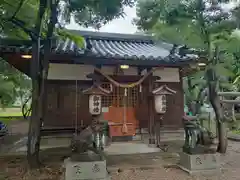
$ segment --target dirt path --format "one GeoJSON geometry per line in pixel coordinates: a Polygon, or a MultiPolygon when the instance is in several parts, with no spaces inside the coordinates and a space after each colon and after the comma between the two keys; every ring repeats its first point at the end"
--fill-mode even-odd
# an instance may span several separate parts
{"type": "MultiPolygon", "coordinates": [[[[214,175],[208,175],[190,176],[186,173],[179,169],[174,166],[166,166],[167,164],[176,163],[177,161],[176,156],[170,156],[162,155],[165,153],[158,153],[146,155],[127,155],[112,157],[108,160],[110,167],[115,166],[121,171],[111,171],[111,179],[114,180],[240,180],[240,143],[232,142],[230,140],[227,154],[221,156],[221,163],[222,170],[220,174],[214,175]],[[139,168],[147,164],[155,165],[153,169],[152,167],[146,168],[139,168]],[[133,168],[134,166],[138,166],[138,168],[133,168]]],[[[44,163],[48,165],[40,170],[29,172],[27,170],[27,164],[25,158],[8,158],[0,159],[0,173],[4,179],[15,180],[48,180],[52,179],[57,180],[62,179],[63,175],[62,162],[65,157],[56,155],[58,151],[51,152],[54,154],[45,154],[45,158],[43,155],[44,163]]]]}
{"type": "Polygon", "coordinates": [[[168,168],[160,167],[159,169],[139,170],[131,170],[125,171],[121,173],[116,173],[112,174],[112,180],[240,180],[240,143],[238,142],[229,141],[229,145],[227,154],[221,156],[221,165],[222,169],[220,174],[212,175],[205,175],[191,176],[179,169],[175,168],[168,168]]]}
{"type": "Polygon", "coordinates": [[[5,152],[6,152],[15,144],[19,142],[19,140],[20,140],[27,135],[28,129],[28,122],[24,120],[15,120],[11,122],[8,125],[9,134],[5,136],[0,138],[0,153],[5,152]]]}
{"type": "MultiPolygon", "coordinates": [[[[221,165],[222,169],[220,174],[214,175],[189,176],[188,174],[179,169],[174,166],[166,167],[165,165],[169,163],[177,163],[177,158],[165,158],[157,156],[148,157],[140,155],[132,156],[125,156],[119,157],[109,160],[109,165],[123,170],[119,172],[111,172],[111,180],[240,180],[240,142],[229,141],[229,144],[227,154],[221,156],[221,165]],[[145,164],[151,164],[158,167],[154,169],[150,168],[131,168],[131,166],[141,166],[145,164]]],[[[63,176],[63,171],[61,163],[65,157],[63,155],[61,158],[50,155],[44,158],[49,160],[45,163],[48,165],[40,170],[29,172],[27,168],[26,158],[20,158],[0,159],[0,179],[13,180],[57,180],[61,180],[63,176]],[[58,159],[57,163],[54,163],[56,159],[58,159]]],[[[20,135],[24,136],[26,134],[28,125],[27,126],[27,122],[17,122],[11,125],[12,135],[19,138],[20,135]]],[[[176,142],[169,142],[169,152],[176,152],[181,151],[182,142],[176,142]]]]}
{"type": "Polygon", "coordinates": [[[12,121],[12,122],[8,124],[8,129],[9,127],[10,134],[15,135],[17,134],[26,135],[28,131],[28,121],[24,120],[15,120],[17,121],[12,121]]]}

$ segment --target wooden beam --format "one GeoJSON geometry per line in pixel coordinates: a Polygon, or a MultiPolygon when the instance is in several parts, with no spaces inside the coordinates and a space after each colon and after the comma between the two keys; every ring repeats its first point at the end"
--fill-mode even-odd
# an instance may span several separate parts
{"type": "Polygon", "coordinates": [[[218,92],[218,95],[221,96],[240,96],[240,92],[218,92]]]}
{"type": "Polygon", "coordinates": [[[176,61],[175,63],[171,61],[165,61],[164,59],[160,60],[143,60],[139,59],[137,60],[121,58],[117,58],[113,57],[114,58],[106,57],[101,57],[91,56],[81,55],[75,56],[77,55],[73,54],[70,53],[65,55],[61,54],[52,54],[49,59],[51,63],[58,63],[77,64],[89,64],[94,65],[98,64],[105,65],[115,65],[126,64],[130,66],[141,66],[146,67],[163,66],[168,67],[166,66],[177,67],[185,66],[190,65],[188,64],[192,62],[192,60],[186,61],[176,61]]]}
{"type": "Polygon", "coordinates": [[[240,104],[240,100],[221,100],[221,103],[234,104],[240,104]]]}

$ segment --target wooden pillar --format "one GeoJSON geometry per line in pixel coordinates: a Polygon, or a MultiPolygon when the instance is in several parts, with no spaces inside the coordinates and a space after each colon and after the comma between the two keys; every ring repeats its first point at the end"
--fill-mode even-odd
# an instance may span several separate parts
{"type": "Polygon", "coordinates": [[[161,123],[163,116],[164,115],[160,115],[159,119],[156,119],[154,124],[155,130],[155,136],[156,138],[155,142],[157,147],[160,147],[161,138],[160,137],[160,133],[161,123]]]}
{"type": "MultiPolygon", "coordinates": [[[[93,74],[94,74],[92,81],[93,81],[93,86],[95,84],[100,85],[101,83],[101,76],[98,74],[100,73],[98,73],[94,70],[93,74]]],[[[92,124],[97,123],[95,124],[99,124],[100,121],[100,117],[102,116],[98,115],[93,115],[92,118],[92,124]]],[[[95,67],[99,69],[103,68],[102,67],[101,65],[96,65],[95,67]]]]}
{"type": "MultiPolygon", "coordinates": [[[[149,145],[155,145],[155,132],[154,123],[155,125],[154,120],[154,106],[153,102],[154,103],[152,94],[153,88],[153,76],[154,75],[150,74],[148,80],[149,78],[148,83],[148,91],[149,95],[148,97],[149,117],[149,136],[150,134],[149,141],[149,145]]],[[[147,70],[150,71],[150,69],[147,70]]]]}

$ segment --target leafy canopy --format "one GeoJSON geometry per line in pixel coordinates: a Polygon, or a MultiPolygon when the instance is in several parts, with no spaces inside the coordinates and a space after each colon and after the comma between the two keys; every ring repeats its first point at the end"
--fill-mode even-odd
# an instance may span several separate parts
{"type": "MultiPolygon", "coordinates": [[[[239,26],[240,12],[239,7],[226,11],[223,4],[227,2],[214,0],[209,1],[197,0],[186,1],[182,0],[174,1],[176,0],[140,0],[137,4],[137,17],[134,21],[138,28],[148,32],[154,34],[156,38],[165,41],[176,44],[186,45],[197,50],[204,51],[209,62],[207,68],[212,68],[216,74],[219,88],[223,90],[233,90],[240,80],[240,62],[240,45],[239,38],[236,38],[232,32],[239,26]],[[217,61],[216,60],[216,46],[219,50],[217,61]]],[[[191,102],[199,100],[201,91],[207,88],[207,75],[205,71],[199,71],[196,73],[184,78],[184,85],[186,101],[187,105],[191,102]]]]}
{"type": "MultiPolygon", "coordinates": [[[[58,21],[55,29],[54,34],[60,38],[70,38],[80,47],[84,46],[84,39],[80,36],[69,32],[64,29],[64,26],[70,23],[71,16],[80,26],[91,26],[98,28],[112,20],[121,16],[124,16],[124,6],[133,6],[135,1],[135,0],[86,0],[57,0],[58,21]]],[[[0,3],[0,36],[15,39],[29,39],[29,32],[33,32],[37,20],[37,16],[40,0],[2,0],[0,3]]],[[[1,59],[0,60],[0,95],[1,103],[5,105],[13,103],[17,97],[23,97],[31,88],[30,80],[24,75],[1,59]]],[[[47,10],[43,18],[42,33],[42,38],[43,40],[46,36],[50,13],[50,0],[47,0],[47,10]]]]}

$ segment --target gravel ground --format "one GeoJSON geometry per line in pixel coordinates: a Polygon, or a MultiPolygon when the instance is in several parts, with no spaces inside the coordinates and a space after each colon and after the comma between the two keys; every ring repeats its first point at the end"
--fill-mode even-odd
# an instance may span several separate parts
{"type": "Polygon", "coordinates": [[[232,172],[226,171],[222,171],[224,172],[219,175],[205,176],[204,175],[194,176],[190,176],[184,172],[178,169],[166,169],[163,168],[159,169],[152,170],[134,171],[128,171],[121,173],[112,175],[112,180],[239,180],[240,178],[240,177],[238,177],[239,172],[237,173],[236,170],[230,171],[232,172]]]}
{"type": "Polygon", "coordinates": [[[8,152],[12,145],[17,142],[23,137],[26,136],[26,135],[28,131],[28,122],[23,120],[17,120],[9,123],[8,126],[9,134],[0,138],[0,153],[7,152],[8,152]]]}
{"type": "Polygon", "coordinates": [[[28,121],[24,120],[17,120],[15,121],[11,121],[13,122],[9,123],[8,127],[10,132],[12,135],[19,134],[23,135],[27,134],[28,130],[28,121]]]}
{"type": "Polygon", "coordinates": [[[221,156],[221,163],[222,168],[221,173],[213,175],[203,175],[203,174],[195,176],[191,176],[179,169],[175,168],[167,168],[161,167],[157,169],[139,170],[130,170],[124,171],[120,173],[115,173],[111,175],[112,179],[113,180],[240,180],[240,142],[236,142],[230,141],[229,142],[228,152],[224,155],[221,156]]]}
{"type": "MultiPolygon", "coordinates": [[[[128,169],[124,164],[127,160],[121,163],[117,160],[119,165],[118,168],[124,170],[118,173],[115,172],[110,174],[112,180],[240,180],[240,143],[236,142],[229,141],[229,146],[228,151],[226,155],[221,156],[221,163],[222,169],[221,173],[214,175],[206,175],[190,176],[183,171],[175,167],[170,166],[170,168],[164,167],[162,160],[166,160],[164,158],[159,161],[159,167],[152,169],[148,168],[136,169],[128,169]]],[[[46,159],[49,161],[44,163],[49,165],[48,166],[40,170],[29,173],[27,169],[27,164],[25,159],[14,158],[2,161],[0,160],[0,180],[2,176],[2,178],[8,180],[58,180],[63,179],[63,171],[64,171],[61,167],[60,163],[56,163],[52,164],[54,162],[54,158],[52,156],[46,159]]],[[[132,157],[133,162],[135,158],[135,161],[140,163],[141,158],[132,157]]],[[[146,162],[146,158],[142,158],[142,161],[146,162]]]]}
{"type": "MultiPolygon", "coordinates": [[[[221,156],[221,163],[222,169],[220,174],[214,175],[206,175],[190,176],[183,171],[177,168],[164,168],[160,163],[158,169],[141,169],[124,170],[123,172],[115,173],[111,173],[111,179],[114,180],[240,180],[240,142],[229,141],[228,150],[226,154],[221,156]]],[[[8,161],[8,163],[4,162],[0,160],[0,180],[2,178],[8,180],[51,180],[49,179],[56,180],[62,179],[63,174],[62,173],[63,171],[60,165],[50,165],[38,171],[29,173],[27,169],[26,163],[25,159],[24,161],[18,160],[8,161]]],[[[24,135],[27,131],[27,122],[17,122],[11,125],[12,134],[24,135]]],[[[179,151],[180,148],[176,149],[180,145],[176,145],[171,151],[179,151]]]]}

